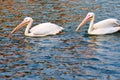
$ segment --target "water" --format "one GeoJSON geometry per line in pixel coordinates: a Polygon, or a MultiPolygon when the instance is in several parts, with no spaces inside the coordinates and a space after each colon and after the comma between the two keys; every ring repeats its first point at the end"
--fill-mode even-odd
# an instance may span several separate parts
{"type": "Polygon", "coordinates": [[[120,33],[118,32],[110,35],[96,36],[91,36],[87,34],[88,24],[87,24],[80,30],[76,33],[74,31],[79,24],[88,12],[93,12],[96,14],[96,18],[95,22],[108,18],[115,18],[119,19],[120,17],[119,12],[120,14],[120,1],[118,0],[82,0],[40,0],[42,1],[36,0],[1,0],[0,3],[0,48],[0,80],[120,80],[120,33]],[[24,31],[24,28],[14,34],[12,39],[10,40],[8,37],[8,35],[12,29],[22,21],[26,16],[31,16],[34,20],[33,26],[40,23],[45,22],[52,22],[64,27],[65,29],[62,34],[57,35],[53,36],[41,37],[36,38],[34,37],[26,37],[23,35],[24,31]]]}

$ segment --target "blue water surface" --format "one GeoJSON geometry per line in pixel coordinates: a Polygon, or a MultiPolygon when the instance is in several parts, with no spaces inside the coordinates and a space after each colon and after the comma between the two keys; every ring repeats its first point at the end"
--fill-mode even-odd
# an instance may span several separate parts
{"type": "Polygon", "coordinates": [[[95,22],[105,19],[110,18],[115,18],[120,19],[120,0],[11,0],[1,0],[0,3],[3,5],[0,5],[0,80],[120,80],[120,32],[108,35],[96,36],[91,36],[87,34],[87,30],[90,23],[88,23],[82,28],[77,32],[73,32],[88,12],[93,12],[96,14],[95,18],[95,22]],[[28,37],[24,36],[24,32],[25,28],[20,29],[20,31],[16,32],[11,39],[8,36],[12,29],[22,21],[27,16],[34,18],[33,26],[45,22],[52,22],[61,26],[66,29],[60,34],[54,36],[38,37],[28,37]]]}

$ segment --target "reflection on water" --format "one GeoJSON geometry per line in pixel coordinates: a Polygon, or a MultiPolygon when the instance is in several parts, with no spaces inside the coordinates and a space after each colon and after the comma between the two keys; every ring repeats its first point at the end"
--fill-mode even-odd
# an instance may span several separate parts
{"type": "Polygon", "coordinates": [[[109,1],[105,0],[69,0],[41,0],[43,1],[35,0],[1,0],[0,3],[0,17],[0,73],[0,79],[4,80],[8,79],[17,80],[53,80],[119,80],[120,78],[120,64],[119,60],[120,54],[119,55],[120,49],[120,43],[119,45],[120,40],[119,37],[120,33],[119,32],[114,34],[101,36],[89,36],[87,33],[88,24],[83,27],[79,32],[75,33],[74,31],[79,23],[88,12],[91,11],[95,12],[96,16],[96,22],[103,19],[111,17],[118,18],[120,17],[119,12],[120,1],[110,0],[109,1]],[[40,38],[26,37],[22,34],[24,33],[24,28],[19,31],[15,33],[11,39],[8,38],[8,35],[13,28],[23,20],[26,16],[31,16],[34,20],[33,26],[40,23],[45,22],[52,22],[62,26],[65,28],[64,32],[61,34],[53,36],[42,37],[40,38]]]}

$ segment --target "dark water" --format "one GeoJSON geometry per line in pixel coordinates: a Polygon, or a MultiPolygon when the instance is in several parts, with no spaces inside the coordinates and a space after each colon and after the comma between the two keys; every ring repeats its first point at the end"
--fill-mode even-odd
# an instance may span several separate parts
{"type": "Polygon", "coordinates": [[[74,31],[86,14],[91,11],[95,13],[96,15],[96,22],[107,18],[115,18],[120,19],[120,0],[65,0],[0,0],[0,80],[120,80],[120,32],[115,33],[110,35],[96,36],[91,36],[87,34],[87,29],[89,24],[86,24],[79,32],[75,33],[74,31]],[[14,34],[12,39],[10,40],[8,37],[8,35],[13,28],[23,20],[26,16],[31,16],[34,20],[33,26],[40,23],[45,22],[52,22],[64,27],[65,29],[63,33],[58,35],[52,36],[42,37],[36,38],[30,37],[26,37],[23,35],[24,31],[24,28],[14,34]]]}

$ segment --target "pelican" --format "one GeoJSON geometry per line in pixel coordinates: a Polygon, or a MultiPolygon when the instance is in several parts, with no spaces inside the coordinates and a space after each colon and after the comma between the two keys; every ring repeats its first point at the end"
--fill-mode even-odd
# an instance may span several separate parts
{"type": "Polygon", "coordinates": [[[27,24],[27,26],[24,33],[25,36],[30,36],[35,37],[39,36],[37,37],[41,36],[54,35],[55,35],[63,30],[64,28],[57,25],[49,22],[45,23],[42,23],[35,26],[30,29],[31,26],[33,22],[33,19],[30,17],[26,17],[18,26],[11,31],[11,34],[13,34],[13,33],[21,28],[27,24]]]}
{"type": "Polygon", "coordinates": [[[89,12],[80,24],[75,31],[77,31],[89,20],[91,20],[90,23],[88,30],[88,34],[93,35],[101,35],[110,34],[116,32],[120,30],[120,24],[119,20],[111,18],[109,19],[107,19],[100,21],[99,22],[94,24],[95,16],[96,15],[92,12],[89,12]]]}

